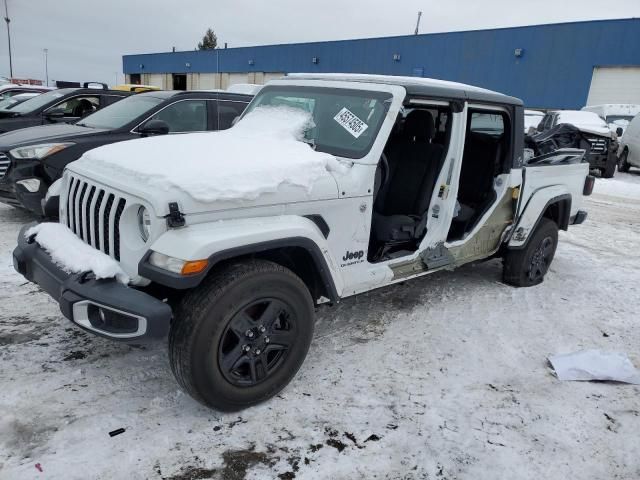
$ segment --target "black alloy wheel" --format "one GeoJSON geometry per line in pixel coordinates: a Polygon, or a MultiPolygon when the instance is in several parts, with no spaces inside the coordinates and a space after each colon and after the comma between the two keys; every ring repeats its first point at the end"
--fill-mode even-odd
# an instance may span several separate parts
{"type": "Polygon", "coordinates": [[[290,306],[284,301],[274,298],[265,298],[254,302],[240,309],[230,320],[218,346],[218,363],[224,377],[232,384],[243,387],[257,385],[269,377],[285,361],[289,351],[296,337],[295,319],[290,306]]]}
{"type": "Polygon", "coordinates": [[[527,270],[527,276],[532,283],[537,283],[543,279],[549,268],[554,252],[554,242],[550,235],[543,238],[531,257],[528,269],[527,270]]]}

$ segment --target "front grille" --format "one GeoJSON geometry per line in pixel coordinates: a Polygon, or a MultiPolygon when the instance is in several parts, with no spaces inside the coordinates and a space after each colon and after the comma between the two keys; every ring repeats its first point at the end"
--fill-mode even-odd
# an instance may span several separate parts
{"type": "Polygon", "coordinates": [[[3,178],[8,170],[10,165],[10,159],[5,154],[1,153],[0,153],[0,178],[3,178]]]}
{"type": "Polygon", "coordinates": [[[602,138],[589,138],[588,140],[590,144],[591,148],[591,153],[602,154],[607,153],[607,143],[606,139],[602,138]]]}
{"type": "Polygon", "coordinates": [[[66,213],[67,211],[67,225],[80,239],[116,259],[120,260],[120,231],[119,222],[126,205],[126,199],[97,185],[93,185],[86,181],[77,177],[69,176],[68,183],[66,213]]]}

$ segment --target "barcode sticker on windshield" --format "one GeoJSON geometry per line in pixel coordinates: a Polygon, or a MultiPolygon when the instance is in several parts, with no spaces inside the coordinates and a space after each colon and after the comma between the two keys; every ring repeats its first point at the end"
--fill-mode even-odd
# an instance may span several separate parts
{"type": "Polygon", "coordinates": [[[345,106],[334,118],[334,120],[349,132],[353,137],[358,138],[368,127],[368,125],[349,110],[345,106]]]}

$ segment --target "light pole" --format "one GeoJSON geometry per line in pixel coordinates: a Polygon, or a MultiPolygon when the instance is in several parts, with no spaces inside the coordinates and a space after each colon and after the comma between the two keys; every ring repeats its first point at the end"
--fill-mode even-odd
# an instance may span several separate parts
{"type": "Polygon", "coordinates": [[[10,69],[10,78],[13,78],[12,61],[11,45],[10,28],[10,19],[8,13],[7,0],[5,0],[5,15],[4,19],[6,23],[7,28],[8,44],[9,59],[10,69]]]}
{"type": "Polygon", "coordinates": [[[44,47],[43,52],[44,52],[45,66],[46,85],[47,87],[49,86],[48,73],[48,49],[44,47]]]}

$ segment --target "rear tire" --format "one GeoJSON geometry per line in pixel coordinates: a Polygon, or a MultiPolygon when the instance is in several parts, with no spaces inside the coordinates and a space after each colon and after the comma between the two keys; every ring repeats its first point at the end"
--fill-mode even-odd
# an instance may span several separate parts
{"type": "Polygon", "coordinates": [[[541,283],[549,268],[554,257],[558,241],[558,228],[555,222],[547,218],[542,218],[525,247],[517,250],[509,250],[504,258],[503,275],[504,282],[517,287],[530,287],[541,283]]]}
{"type": "Polygon", "coordinates": [[[631,166],[628,162],[628,150],[625,150],[621,155],[619,160],[618,163],[618,170],[621,172],[627,172],[629,171],[631,166]]]}
{"type": "Polygon", "coordinates": [[[235,411],[257,404],[274,396],[290,382],[304,361],[312,339],[314,327],[314,305],[307,286],[291,271],[275,263],[261,260],[251,260],[232,264],[205,280],[203,284],[186,294],[176,309],[174,322],[169,335],[169,357],[172,370],[180,386],[194,398],[209,407],[223,411],[235,411]]]}

